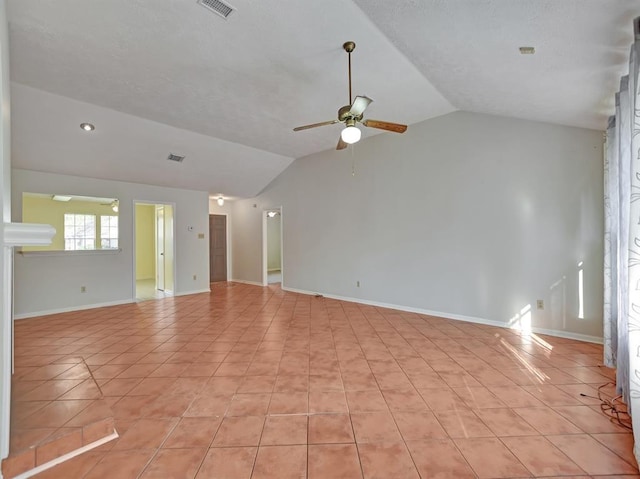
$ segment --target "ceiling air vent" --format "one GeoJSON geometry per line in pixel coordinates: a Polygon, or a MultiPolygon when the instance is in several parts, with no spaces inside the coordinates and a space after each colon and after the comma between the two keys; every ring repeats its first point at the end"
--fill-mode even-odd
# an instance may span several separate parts
{"type": "Polygon", "coordinates": [[[234,10],[231,6],[219,0],[198,0],[197,4],[198,3],[206,8],[211,11],[217,14],[226,19],[234,10]]]}
{"type": "Polygon", "coordinates": [[[185,156],[176,155],[172,153],[170,153],[167,159],[170,161],[178,162],[182,162],[184,160],[185,156]]]}

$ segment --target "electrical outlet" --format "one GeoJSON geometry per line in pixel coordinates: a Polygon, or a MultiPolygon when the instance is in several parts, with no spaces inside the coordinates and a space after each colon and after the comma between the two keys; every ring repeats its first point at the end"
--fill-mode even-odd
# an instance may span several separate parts
{"type": "Polygon", "coordinates": [[[205,238],[205,234],[203,233],[198,233],[198,239],[203,239],[205,238]]]}
{"type": "Polygon", "coordinates": [[[357,287],[360,287],[360,281],[357,281],[356,284],[357,287]]]}
{"type": "Polygon", "coordinates": [[[87,292],[86,291],[86,286],[81,286],[80,288],[80,292],[83,293],[87,292]]]}
{"type": "Polygon", "coordinates": [[[539,310],[543,310],[544,308],[544,300],[540,299],[539,298],[536,302],[537,308],[539,310]]]}

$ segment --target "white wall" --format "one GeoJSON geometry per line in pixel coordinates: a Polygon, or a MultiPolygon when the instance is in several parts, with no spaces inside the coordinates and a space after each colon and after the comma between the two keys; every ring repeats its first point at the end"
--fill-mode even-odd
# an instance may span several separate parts
{"type": "Polygon", "coordinates": [[[174,211],[176,228],[175,243],[176,255],[175,294],[208,291],[208,194],[203,192],[145,185],[124,182],[83,178],[24,170],[13,169],[13,213],[15,218],[21,218],[22,192],[67,194],[89,196],[114,197],[119,199],[120,237],[121,253],[100,253],[37,255],[15,255],[15,310],[17,318],[48,312],[132,301],[134,297],[134,252],[133,201],[169,203],[176,205],[174,211]],[[87,292],[80,293],[80,286],[86,286],[87,292]],[[198,239],[199,232],[204,234],[204,239],[198,239]],[[188,231],[188,226],[194,226],[193,231],[188,231]],[[194,273],[198,279],[193,280],[194,273]]]}
{"type": "Polygon", "coordinates": [[[231,213],[233,217],[233,225],[231,231],[232,250],[233,252],[231,260],[232,264],[233,280],[263,285],[262,228],[263,216],[265,207],[264,198],[260,197],[256,199],[234,201],[231,205],[231,213]],[[257,200],[263,205],[259,209],[257,200]]]}
{"type": "MultiPolygon", "coordinates": [[[[12,327],[11,260],[11,249],[4,246],[3,234],[0,234],[0,293],[1,297],[0,314],[0,461],[7,456],[9,451],[10,395],[12,327]]],[[[9,57],[8,30],[5,0],[0,0],[0,139],[0,210],[2,214],[2,221],[5,225],[11,222],[11,203],[10,160],[11,156],[10,139],[10,106],[9,83],[9,57]]]]}
{"type": "Polygon", "coordinates": [[[324,152],[297,160],[255,199],[233,202],[234,279],[261,281],[261,212],[272,205],[282,205],[286,215],[283,234],[283,258],[287,288],[430,311],[452,317],[463,317],[506,324],[529,304],[533,309],[531,317],[534,328],[599,338],[602,334],[603,193],[602,189],[602,132],[465,112],[457,112],[411,126],[405,135],[384,134],[359,142],[353,150],[324,152]],[[578,262],[584,265],[584,319],[578,319],[578,262]],[[537,298],[545,301],[545,310],[535,310],[537,298]]]}
{"type": "Polygon", "coordinates": [[[277,215],[272,218],[267,217],[267,263],[268,271],[277,270],[281,269],[281,215],[277,215]]]}

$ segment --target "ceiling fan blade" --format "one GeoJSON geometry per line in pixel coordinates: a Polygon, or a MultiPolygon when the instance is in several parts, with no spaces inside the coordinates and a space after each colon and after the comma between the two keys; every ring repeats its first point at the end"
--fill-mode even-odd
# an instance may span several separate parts
{"type": "Polygon", "coordinates": [[[361,122],[364,126],[369,127],[390,131],[398,133],[404,133],[407,129],[407,125],[388,122],[368,119],[361,122]]]}
{"type": "Polygon", "coordinates": [[[336,148],[336,150],[340,150],[345,149],[348,145],[347,143],[343,141],[341,136],[340,135],[336,148]]]}
{"type": "Polygon", "coordinates": [[[299,131],[317,127],[334,124],[339,122],[339,120],[330,120],[332,121],[328,121],[317,123],[301,126],[294,128],[293,131],[299,131]]]}
{"type": "Polygon", "coordinates": [[[354,100],[351,106],[349,113],[356,117],[360,116],[365,110],[368,106],[373,100],[365,96],[357,96],[354,100]]]}

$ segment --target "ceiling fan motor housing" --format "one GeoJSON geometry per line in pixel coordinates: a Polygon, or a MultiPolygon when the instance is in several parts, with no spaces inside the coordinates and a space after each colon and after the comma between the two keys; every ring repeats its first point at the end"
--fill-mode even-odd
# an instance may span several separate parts
{"type": "Polygon", "coordinates": [[[361,121],[363,117],[362,113],[361,115],[355,116],[350,113],[351,107],[351,105],[347,105],[342,107],[338,110],[338,118],[340,122],[343,122],[350,118],[352,118],[357,121],[361,121]]]}

